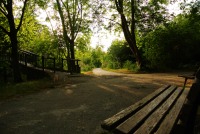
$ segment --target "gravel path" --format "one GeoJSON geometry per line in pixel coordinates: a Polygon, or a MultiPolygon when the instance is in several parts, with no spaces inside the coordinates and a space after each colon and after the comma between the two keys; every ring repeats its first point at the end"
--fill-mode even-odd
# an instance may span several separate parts
{"type": "Polygon", "coordinates": [[[57,73],[59,80],[62,84],[57,85],[55,88],[19,98],[15,98],[0,102],[0,134],[100,134],[104,133],[100,126],[101,122],[105,119],[134,103],[138,101],[164,84],[171,83],[178,85],[183,85],[183,79],[177,77],[177,74],[165,74],[161,73],[155,74],[134,74],[128,75],[109,72],[98,69],[94,69],[94,75],[83,75],[70,77],[63,73],[57,73]]]}

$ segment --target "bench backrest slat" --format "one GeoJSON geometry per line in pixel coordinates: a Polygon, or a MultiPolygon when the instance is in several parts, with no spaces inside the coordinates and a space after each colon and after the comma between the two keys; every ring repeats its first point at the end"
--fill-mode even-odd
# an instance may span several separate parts
{"type": "Polygon", "coordinates": [[[153,113],[150,116],[139,128],[134,134],[147,134],[155,132],[156,130],[160,124],[159,124],[162,120],[167,114],[170,109],[174,104],[174,101],[175,103],[178,97],[179,97],[183,90],[182,88],[178,88],[158,109],[153,113]]]}
{"type": "Polygon", "coordinates": [[[164,86],[158,89],[157,90],[146,97],[125,109],[111,117],[103,121],[102,125],[101,123],[102,128],[107,129],[105,130],[110,130],[117,126],[122,122],[138,111],[140,109],[150,102],[152,100],[163,92],[168,88],[169,88],[170,85],[164,85],[164,86]]]}
{"type": "Polygon", "coordinates": [[[176,87],[177,86],[172,86],[167,89],[169,90],[166,90],[161,94],[158,96],[144,107],[139,111],[132,116],[128,119],[122,123],[118,126],[117,125],[116,131],[122,133],[129,133],[133,131],[139,127],[144,120],[147,119],[148,116],[152,114],[157,107],[165,101],[166,101],[167,98],[175,91],[176,87]]]}
{"type": "Polygon", "coordinates": [[[169,134],[172,130],[178,119],[178,117],[183,106],[189,91],[190,90],[184,90],[184,92],[182,94],[178,99],[176,103],[172,109],[163,121],[156,133],[157,134],[169,134]]]}

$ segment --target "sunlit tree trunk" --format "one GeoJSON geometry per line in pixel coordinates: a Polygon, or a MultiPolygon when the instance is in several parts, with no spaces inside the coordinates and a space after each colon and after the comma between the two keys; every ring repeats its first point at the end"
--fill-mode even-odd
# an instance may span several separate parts
{"type": "Polygon", "coordinates": [[[130,48],[136,59],[137,66],[140,68],[142,63],[141,57],[137,46],[136,44],[135,29],[135,16],[134,18],[135,12],[135,5],[134,0],[131,0],[131,12],[132,18],[131,23],[131,27],[130,29],[126,18],[124,14],[123,8],[124,4],[123,6],[123,0],[115,0],[115,4],[118,12],[120,14],[121,20],[121,25],[124,35],[125,38],[130,48]]]}
{"type": "MultiPolygon", "coordinates": [[[[67,1],[60,0],[56,0],[58,8],[58,11],[61,19],[63,30],[63,34],[65,42],[67,43],[68,55],[72,60],[70,61],[68,66],[69,66],[68,70],[73,71],[75,68],[75,47],[75,40],[80,29],[81,23],[83,18],[82,17],[82,7],[83,1],[79,0],[65,0],[67,1]],[[64,14],[65,12],[66,16],[64,16],[64,14]]],[[[72,71],[71,73],[73,73],[72,71]]]]}
{"type": "Polygon", "coordinates": [[[65,21],[63,13],[60,2],[59,0],[56,0],[58,8],[58,10],[61,20],[63,32],[63,36],[66,44],[67,50],[67,60],[68,58],[67,63],[68,69],[71,73],[71,65],[70,58],[71,60],[70,55],[70,44],[69,40],[70,40],[67,34],[65,23],[65,21]]]}

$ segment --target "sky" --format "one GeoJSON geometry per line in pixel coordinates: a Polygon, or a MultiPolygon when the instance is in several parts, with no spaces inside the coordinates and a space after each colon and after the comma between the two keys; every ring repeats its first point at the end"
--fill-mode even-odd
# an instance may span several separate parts
{"type": "MultiPolygon", "coordinates": [[[[103,46],[103,50],[106,51],[107,51],[107,50],[110,46],[113,40],[117,39],[121,39],[123,38],[123,34],[118,35],[113,32],[104,30],[101,30],[97,32],[94,32],[92,37],[91,40],[91,44],[90,44],[94,49],[97,45],[101,45],[103,46]]],[[[46,25],[50,27],[51,27],[50,23],[45,21],[47,16],[46,12],[42,11],[42,10],[39,11],[40,17],[39,15],[38,19],[41,23],[46,25]]],[[[173,13],[178,14],[182,12],[179,9],[179,5],[180,4],[176,3],[175,4],[168,6],[168,9],[170,13],[173,13]]],[[[53,27],[56,27],[56,23],[51,20],[53,27]]],[[[187,0],[187,2],[189,2],[192,0],[187,0]]],[[[48,11],[47,12],[52,12],[50,11],[46,10],[48,11]]],[[[182,1],[184,0],[181,0],[178,2],[182,1]]]]}

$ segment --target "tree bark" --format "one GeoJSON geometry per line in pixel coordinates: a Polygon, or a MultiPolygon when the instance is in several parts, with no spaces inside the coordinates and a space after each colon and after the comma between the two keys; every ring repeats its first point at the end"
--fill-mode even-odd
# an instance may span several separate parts
{"type": "Polygon", "coordinates": [[[69,42],[70,44],[70,39],[67,34],[67,32],[65,28],[66,26],[65,27],[65,22],[63,12],[61,8],[61,5],[59,0],[56,0],[58,8],[58,10],[61,20],[63,30],[63,34],[67,49],[67,55],[68,63],[67,61],[68,66],[67,64],[68,68],[68,71],[69,69],[70,73],[72,73],[71,70],[71,65],[70,58],[71,60],[70,55],[70,47],[69,42]]]}
{"type": "Polygon", "coordinates": [[[75,64],[75,59],[74,46],[74,41],[71,41],[70,46],[71,57],[72,61],[71,59],[71,64],[72,72],[76,72],[75,67],[76,69],[75,64]]]}
{"type": "Polygon", "coordinates": [[[58,8],[58,11],[60,16],[63,29],[63,34],[65,42],[67,43],[68,55],[71,60],[70,61],[68,64],[68,71],[69,69],[70,73],[74,73],[73,72],[75,68],[75,53],[74,48],[75,40],[77,33],[75,31],[75,24],[77,20],[76,19],[76,14],[77,10],[76,10],[75,6],[77,6],[77,0],[74,4],[73,2],[74,7],[72,8],[74,8],[74,12],[72,13],[70,12],[68,2],[67,4],[65,3],[61,0],[62,3],[66,10],[68,19],[68,24],[69,22],[68,27],[69,27],[68,31],[69,31],[71,32],[67,32],[67,27],[66,21],[64,17],[62,8],[61,4],[59,0],[56,0],[58,8]],[[71,18],[71,14],[73,15],[71,18]]]}
{"type": "Polygon", "coordinates": [[[11,57],[12,61],[11,61],[13,69],[14,81],[14,82],[18,83],[23,81],[22,80],[20,69],[19,60],[18,52],[17,33],[13,33],[15,32],[11,33],[10,32],[10,37],[12,48],[12,52],[11,57]]]}
{"type": "MultiPolygon", "coordinates": [[[[11,43],[12,48],[11,49],[11,60],[13,71],[14,78],[14,82],[22,82],[22,79],[19,65],[18,48],[17,33],[20,27],[18,26],[17,30],[15,27],[15,23],[13,13],[12,1],[10,1],[9,3],[8,1],[7,10],[8,13],[7,16],[10,29],[10,31],[8,35],[9,35],[11,43]]],[[[22,19],[21,18],[19,26],[20,25],[21,27],[21,23],[22,19]]]]}
{"type": "Polygon", "coordinates": [[[24,0],[23,5],[22,12],[18,26],[16,28],[15,22],[15,18],[13,14],[13,0],[5,0],[0,3],[2,4],[1,7],[0,12],[2,13],[7,20],[9,24],[9,30],[7,30],[4,26],[0,26],[0,30],[1,29],[9,36],[11,43],[11,62],[13,70],[14,80],[14,82],[22,82],[22,79],[20,69],[19,60],[18,49],[18,45],[17,34],[19,30],[21,27],[23,18],[24,18],[25,11],[27,4],[28,0],[24,0]]]}

